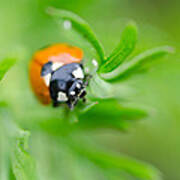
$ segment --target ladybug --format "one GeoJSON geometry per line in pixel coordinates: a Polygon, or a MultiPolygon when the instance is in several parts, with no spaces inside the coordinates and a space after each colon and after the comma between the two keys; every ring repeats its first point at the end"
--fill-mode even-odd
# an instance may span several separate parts
{"type": "Polygon", "coordinates": [[[85,75],[83,66],[82,62],[83,56],[83,52],[80,48],[72,46],[65,44],[56,44],[43,49],[36,52],[33,58],[30,63],[29,73],[31,86],[36,96],[37,96],[41,103],[46,105],[52,103],[54,107],[56,107],[65,102],[72,110],[77,103],[81,99],[85,101],[86,90],[85,90],[88,83],[88,75],[85,75]]]}

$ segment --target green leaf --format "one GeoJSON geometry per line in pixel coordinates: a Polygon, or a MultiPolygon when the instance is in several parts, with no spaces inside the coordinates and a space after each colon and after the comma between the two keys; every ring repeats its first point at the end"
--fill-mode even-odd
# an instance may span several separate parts
{"type": "Polygon", "coordinates": [[[110,81],[121,79],[119,78],[126,76],[130,74],[138,69],[139,69],[140,65],[145,62],[149,62],[148,61],[153,59],[158,58],[167,54],[175,52],[173,51],[175,50],[171,47],[167,46],[163,46],[155,48],[146,51],[138,55],[127,62],[121,65],[119,68],[112,72],[110,73],[100,75],[107,80],[111,80],[110,81]]]}
{"type": "Polygon", "coordinates": [[[79,119],[80,119],[78,126],[82,126],[82,129],[88,128],[87,129],[101,128],[105,128],[123,130],[127,130],[131,124],[137,120],[145,118],[147,116],[147,112],[145,110],[137,108],[125,107],[121,105],[120,104],[117,100],[109,99],[107,100],[100,100],[98,104],[90,109],[89,111],[85,113],[80,115],[79,119]]]}
{"type": "Polygon", "coordinates": [[[99,74],[95,74],[91,80],[89,85],[90,93],[88,93],[92,95],[92,97],[100,99],[111,98],[114,96],[113,90],[114,90],[112,85],[111,84],[106,82],[97,75],[99,74]]]}
{"type": "Polygon", "coordinates": [[[1,121],[1,125],[3,128],[3,133],[6,138],[6,140],[8,144],[8,153],[11,155],[10,158],[12,169],[14,175],[17,180],[35,180],[37,179],[36,175],[36,171],[34,159],[32,158],[28,152],[28,140],[30,135],[29,131],[25,131],[21,129],[18,127],[17,126],[11,118],[11,116],[8,110],[7,109],[3,111],[2,111],[0,120],[3,120],[1,121]]]}
{"type": "Polygon", "coordinates": [[[0,80],[2,80],[2,79],[8,70],[15,64],[16,60],[15,58],[6,58],[0,61],[0,80]]]}
{"type": "Polygon", "coordinates": [[[27,151],[28,147],[28,140],[30,133],[27,131],[22,130],[18,130],[18,135],[16,135],[16,141],[15,139],[12,155],[12,169],[15,176],[17,180],[34,180],[38,178],[36,178],[35,163],[34,161],[27,151]]]}
{"type": "Polygon", "coordinates": [[[136,92],[135,89],[132,88],[127,85],[123,84],[119,84],[117,85],[111,84],[103,80],[98,74],[94,74],[94,75],[89,84],[88,91],[88,98],[92,100],[96,100],[105,99],[113,98],[120,99],[121,101],[121,102],[125,100],[126,101],[129,99],[130,95],[134,94],[136,92]]]}
{"type": "MultiPolygon", "coordinates": [[[[136,160],[131,158],[120,155],[112,152],[110,153],[99,148],[91,141],[89,141],[89,138],[78,138],[77,142],[77,138],[73,137],[72,136],[69,144],[71,148],[72,148],[82,156],[86,157],[87,158],[98,166],[102,168],[106,171],[112,169],[129,174],[130,177],[134,179],[149,180],[160,180],[161,178],[161,173],[156,169],[150,165],[136,160]]],[[[119,176],[123,179],[123,175],[119,176]]]]}
{"type": "Polygon", "coordinates": [[[128,25],[127,26],[123,32],[122,35],[120,42],[116,48],[115,48],[111,54],[103,63],[99,70],[100,73],[105,73],[110,72],[117,68],[131,53],[134,50],[137,39],[137,29],[135,25],[135,24],[132,23],[128,25]]]}
{"type": "Polygon", "coordinates": [[[36,176],[35,169],[35,165],[34,161],[27,151],[28,147],[28,139],[30,134],[28,131],[20,130],[18,131],[18,135],[16,135],[16,139],[14,143],[14,146],[12,150],[12,169],[15,176],[17,180],[33,180],[37,179],[36,176]]]}
{"type": "Polygon", "coordinates": [[[86,113],[90,110],[99,103],[97,102],[99,101],[91,101],[87,103],[86,102],[84,109],[83,107],[80,111],[81,114],[86,113]]]}
{"type": "Polygon", "coordinates": [[[116,155],[106,153],[91,151],[88,150],[88,151],[89,152],[85,151],[90,159],[96,163],[103,168],[108,169],[106,168],[111,168],[118,169],[122,171],[124,171],[129,174],[134,178],[142,179],[147,180],[160,180],[160,173],[156,169],[149,165],[141,162],[139,162],[130,158],[116,155]]]}
{"type": "Polygon", "coordinates": [[[66,10],[56,9],[51,7],[50,9],[49,7],[47,12],[54,17],[59,18],[63,20],[67,20],[71,22],[72,23],[72,27],[84,37],[95,49],[99,57],[99,63],[100,65],[102,60],[103,61],[105,57],[103,48],[101,44],[87,22],[83,19],[77,15],[71,12],[66,10]]]}

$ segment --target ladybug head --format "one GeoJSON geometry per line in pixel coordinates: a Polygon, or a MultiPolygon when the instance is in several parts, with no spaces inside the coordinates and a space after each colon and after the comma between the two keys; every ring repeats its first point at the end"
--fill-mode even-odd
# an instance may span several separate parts
{"type": "Polygon", "coordinates": [[[45,64],[43,68],[42,67],[42,72],[41,74],[43,77],[47,85],[49,85],[50,95],[54,106],[58,106],[61,103],[67,103],[70,109],[73,109],[77,102],[81,99],[85,100],[85,97],[86,93],[85,89],[87,85],[86,78],[83,71],[83,67],[82,64],[74,63],[63,65],[58,68],[54,70],[53,69],[52,67],[55,66],[52,62],[48,62],[50,63],[45,64]]]}
{"type": "Polygon", "coordinates": [[[71,109],[74,105],[76,105],[79,99],[83,99],[85,97],[86,93],[85,89],[85,85],[83,81],[79,79],[75,79],[71,86],[68,90],[68,105],[71,109]]]}

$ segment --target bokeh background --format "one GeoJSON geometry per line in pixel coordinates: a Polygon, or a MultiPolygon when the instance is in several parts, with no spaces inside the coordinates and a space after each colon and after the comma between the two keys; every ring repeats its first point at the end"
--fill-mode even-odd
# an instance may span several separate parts
{"type": "MultiPolygon", "coordinates": [[[[6,76],[1,85],[1,94],[12,106],[17,117],[31,116],[33,113],[33,106],[37,107],[36,101],[31,94],[28,82],[28,62],[34,51],[45,45],[57,42],[72,42],[82,46],[79,41],[76,43],[77,37],[70,36],[57,25],[57,29],[55,23],[45,12],[46,8],[50,6],[67,9],[73,11],[87,20],[105,47],[106,52],[110,53],[112,49],[118,42],[122,31],[126,23],[132,20],[136,22],[138,26],[138,41],[134,55],[149,48],[161,45],[169,45],[175,47],[176,53],[170,56],[162,58],[156,61],[151,69],[145,73],[136,75],[126,81],[140,92],[132,96],[132,102],[152,108],[152,111],[147,119],[139,121],[135,124],[126,132],[108,131],[96,131],[89,135],[99,144],[115,151],[120,152],[152,164],[161,171],[165,180],[180,180],[180,175],[179,171],[180,159],[180,82],[180,57],[179,53],[180,43],[180,15],[179,11],[180,5],[179,0],[81,0],[7,0],[5,1],[0,1],[0,56],[3,57],[17,51],[20,56],[24,56],[26,60],[19,63],[20,67],[16,67],[6,76]],[[31,97],[27,100],[22,100],[27,96],[31,97]],[[25,112],[28,108],[32,108],[30,112],[25,112]],[[26,109],[21,110],[26,102],[26,109]],[[32,106],[27,106],[28,102],[32,106]]],[[[36,145],[40,142],[30,142],[36,145]]],[[[21,121],[26,121],[26,117],[20,120],[21,121]]],[[[42,145],[40,150],[44,151],[42,145]]]]}

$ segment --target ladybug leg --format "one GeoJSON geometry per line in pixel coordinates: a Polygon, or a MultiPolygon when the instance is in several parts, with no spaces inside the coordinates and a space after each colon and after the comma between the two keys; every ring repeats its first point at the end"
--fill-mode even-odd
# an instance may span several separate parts
{"type": "Polygon", "coordinates": [[[73,110],[74,108],[74,104],[70,101],[68,101],[67,104],[70,110],[73,110]]]}
{"type": "Polygon", "coordinates": [[[70,109],[73,110],[75,106],[78,102],[79,98],[75,98],[75,99],[67,101],[67,104],[70,109]]]}
{"type": "Polygon", "coordinates": [[[84,90],[80,96],[80,97],[85,104],[86,101],[86,97],[85,99],[86,94],[87,94],[85,90],[84,90]]]}
{"type": "Polygon", "coordinates": [[[56,101],[53,101],[53,107],[58,107],[59,105],[60,104],[56,101]]]}
{"type": "Polygon", "coordinates": [[[84,85],[85,87],[88,86],[89,82],[92,77],[92,75],[88,74],[85,76],[85,80],[84,85]]]}

